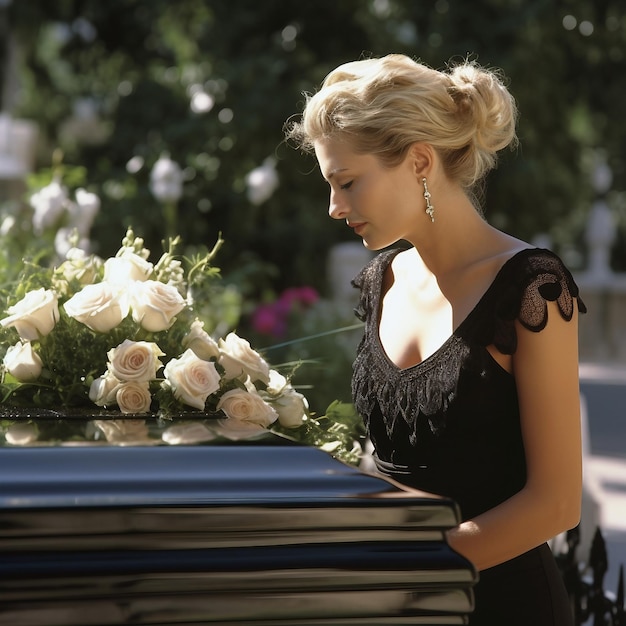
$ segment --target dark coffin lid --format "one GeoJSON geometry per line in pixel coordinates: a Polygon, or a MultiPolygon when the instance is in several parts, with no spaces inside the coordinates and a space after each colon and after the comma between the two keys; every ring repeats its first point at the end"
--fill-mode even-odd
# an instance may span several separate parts
{"type": "MultiPolygon", "coordinates": [[[[451,500],[405,491],[390,482],[343,463],[324,452],[268,433],[252,440],[228,441],[217,438],[195,444],[169,445],[127,441],[122,444],[75,437],[40,437],[25,445],[0,446],[0,590],[3,600],[0,624],[22,625],[43,623],[53,625],[203,623],[246,624],[349,624],[464,623],[473,603],[471,589],[477,576],[470,564],[447,546],[443,532],[458,522],[458,509],[451,500]]],[[[61,424],[55,417],[54,424],[38,423],[39,430],[58,433],[86,427],[85,419],[61,424]]],[[[158,420],[149,426],[152,434],[172,425],[158,420]]]]}

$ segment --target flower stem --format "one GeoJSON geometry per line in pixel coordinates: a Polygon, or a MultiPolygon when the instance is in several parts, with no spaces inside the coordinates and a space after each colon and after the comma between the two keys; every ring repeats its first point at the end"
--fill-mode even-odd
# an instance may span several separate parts
{"type": "Polygon", "coordinates": [[[319,333],[304,337],[297,338],[292,340],[273,345],[260,350],[263,352],[284,347],[306,341],[316,339],[318,338],[352,330],[355,330],[364,326],[365,325],[361,322],[348,326],[319,333]]]}

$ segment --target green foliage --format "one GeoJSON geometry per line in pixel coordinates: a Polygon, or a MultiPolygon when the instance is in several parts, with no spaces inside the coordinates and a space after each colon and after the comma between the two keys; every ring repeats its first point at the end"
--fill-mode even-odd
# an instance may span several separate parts
{"type": "MultiPolygon", "coordinates": [[[[58,317],[53,331],[30,342],[44,364],[42,374],[33,382],[18,382],[4,368],[0,368],[0,404],[8,403],[14,406],[39,407],[66,407],[90,405],[89,394],[91,383],[107,369],[107,353],[125,340],[155,342],[166,355],[181,355],[183,340],[189,331],[191,323],[197,318],[204,322],[208,330],[212,329],[206,316],[202,318],[202,307],[190,305],[177,315],[171,327],[160,332],[148,332],[129,315],[108,332],[96,332],[67,314],[62,304],[85,286],[76,276],[68,279],[61,268],[51,266],[38,258],[26,263],[10,286],[0,290],[0,305],[3,312],[20,300],[29,292],[39,289],[54,289],[59,296],[58,317]]],[[[171,280],[185,290],[193,285],[194,291],[215,303],[219,301],[219,294],[212,283],[219,275],[219,270],[212,262],[223,241],[220,237],[212,250],[201,254],[199,250],[192,259],[178,256],[177,251],[181,244],[180,238],[170,239],[168,249],[161,255],[153,270],[155,279],[165,283],[171,280]],[[174,275],[176,269],[182,270],[174,275]]],[[[4,357],[9,347],[18,343],[20,339],[15,327],[0,327],[0,358],[4,357]]],[[[136,237],[132,229],[128,229],[119,252],[129,249],[139,256],[143,251],[143,239],[136,237]]],[[[103,267],[101,263],[92,278],[93,283],[103,279],[103,267]]],[[[156,391],[160,381],[156,380],[154,386],[156,391]]]]}
{"type": "Polygon", "coordinates": [[[94,184],[103,191],[103,208],[96,224],[101,255],[109,255],[116,243],[115,234],[129,223],[141,223],[150,246],[164,238],[162,209],[147,191],[148,170],[164,150],[186,169],[187,181],[179,209],[177,232],[192,245],[206,240],[211,232],[226,232],[228,242],[221,256],[226,275],[240,273],[246,263],[268,263],[276,269],[268,279],[278,288],[309,283],[325,293],[325,277],[317,269],[330,245],[351,235],[326,218],[326,190],[310,158],[299,155],[282,143],[282,124],[300,109],[303,91],[312,91],[336,64],[365,55],[404,51],[436,67],[469,54],[483,64],[502,67],[520,106],[520,152],[502,158],[500,169],[491,176],[483,210],[493,222],[523,239],[548,230],[559,245],[578,245],[584,216],[592,198],[586,154],[597,147],[606,149],[620,189],[626,175],[626,149],[621,141],[623,83],[612,78],[623,74],[626,63],[623,45],[626,28],[619,0],[571,0],[559,6],[548,0],[498,0],[417,2],[352,0],[304,2],[237,2],[237,12],[227,0],[114,0],[104,3],[97,0],[12,2],[7,17],[22,46],[21,91],[13,113],[38,120],[43,134],[41,165],[49,163],[49,151],[61,145],[68,162],[87,167],[94,184]],[[266,203],[255,207],[245,196],[245,175],[269,156],[277,157],[281,186],[266,203]],[[81,132],[70,133],[72,110],[84,98],[93,106],[99,120],[81,132]],[[214,106],[208,111],[192,111],[189,101],[199,89],[211,98],[214,106]],[[125,167],[132,157],[139,157],[144,165],[132,175],[125,167]]]}
{"type": "Polygon", "coordinates": [[[321,448],[336,458],[349,464],[358,465],[363,455],[363,447],[366,437],[365,429],[361,418],[351,403],[335,401],[328,406],[324,415],[305,421],[302,427],[294,430],[286,429],[276,426],[271,429],[278,434],[281,434],[287,438],[321,448]]]}

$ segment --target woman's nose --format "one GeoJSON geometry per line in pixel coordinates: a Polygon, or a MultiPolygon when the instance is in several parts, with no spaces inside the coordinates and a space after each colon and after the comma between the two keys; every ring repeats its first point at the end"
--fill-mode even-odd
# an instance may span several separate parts
{"type": "Polygon", "coordinates": [[[348,213],[348,210],[345,204],[338,195],[335,191],[331,190],[330,195],[328,212],[330,217],[334,219],[345,219],[348,213]]]}

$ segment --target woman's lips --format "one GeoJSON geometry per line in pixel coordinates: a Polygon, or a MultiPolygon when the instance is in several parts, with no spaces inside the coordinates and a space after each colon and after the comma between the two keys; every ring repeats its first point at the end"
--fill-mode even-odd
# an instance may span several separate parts
{"type": "Polygon", "coordinates": [[[355,223],[350,223],[349,221],[348,226],[352,228],[356,234],[360,234],[360,230],[364,227],[366,223],[365,222],[355,223]]]}

